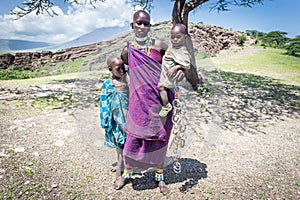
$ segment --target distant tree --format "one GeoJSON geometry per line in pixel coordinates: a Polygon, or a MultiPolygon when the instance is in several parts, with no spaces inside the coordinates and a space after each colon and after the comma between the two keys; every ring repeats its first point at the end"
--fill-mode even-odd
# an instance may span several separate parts
{"type": "Polygon", "coordinates": [[[257,31],[258,30],[247,30],[245,31],[246,35],[247,35],[254,38],[259,38],[264,36],[265,34],[265,33],[257,31]]]}
{"type": "Polygon", "coordinates": [[[296,36],[296,38],[289,39],[285,46],[286,51],[287,49],[287,54],[293,56],[300,56],[300,36],[296,36]]]}
{"type": "MultiPolygon", "coordinates": [[[[257,4],[263,4],[264,0],[187,0],[172,0],[174,3],[172,14],[172,24],[180,23],[185,24],[188,28],[188,19],[189,13],[199,6],[207,2],[211,2],[211,10],[224,11],[228,11],[230,7],[236,6],[241,7],[252,7],[257,4]]],[[[12,14],[22,17],[34,11],[37,15],[45,13],[46,12],[51,15],[56,15],[52,8],[54,5],[53,0],[29,0],[23,3],[24,7],[19,7],[19,9],[12,11],[12,14]]],[[[202,85],[204,81],[203,78],[198,76],[194,54],[194,50],[191,38],[189,36],[187,42],[188,49],[192,56],[192,66],[186,73],[187,80],[190,82],[194,89],[198,89],[198,85],[202,85]]],[[[133,3],[138,4],[147,9],[151,11],[153,0],[127,0],[128,3],[133,3]]],[[[109,0],[86,0],[86,2],[92,5],[99,1],[102,2],[109,2],[109,0]]],[[[75,3],[79,4],[79,0],[64,0],[64,2],[70,4],[75,3]]]]}
{"type": "Polygon", "coordinates": [[[247,36],[249,36],[255,39],[255,43],[257,46],[260,42],[262,38],[262,37],[266,35],[266,33],[260,32],[256,30],[246,30],[245,32],[247,36]]]}
{"type": "Polygon", "coordinates": [[[285,43],[289,40],[288,39],[287,36],[286,38],[287,32],[277,31],[273,31],[268,33],[262,37],[262,42],[267,46],[277,48],[283,48],[285,43]]]}

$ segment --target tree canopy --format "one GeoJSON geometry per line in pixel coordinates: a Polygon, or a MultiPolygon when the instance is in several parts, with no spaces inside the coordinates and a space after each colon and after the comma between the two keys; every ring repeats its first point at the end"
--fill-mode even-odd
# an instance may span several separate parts
{"type": "Polygon", "coordinates": [[[271,47],[280,48],[282,48],[287,41],[288,40],[286,36],[287,34],[287,32],[277,31],[271,31],[262,37],[262,41],[266,44],[271,47]]]}
{"type": "Polygon", "coordinates": [[[296,36],[296,37],[289,40],[285,46],[286,51],[287,49],[287,54],[293,56],[300,56],[300,36],[296,36]]]}

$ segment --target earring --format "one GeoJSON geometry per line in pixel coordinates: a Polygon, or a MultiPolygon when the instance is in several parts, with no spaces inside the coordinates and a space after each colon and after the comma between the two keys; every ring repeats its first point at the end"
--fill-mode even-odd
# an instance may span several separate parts
{"type": "Polygon", "coordinates": [[[150,47],[152,44],[152,29],[150,26],[150,31],[148,33],[148,43],[150,47]]]}
{"type": "Polygon", "coordinates": [[[135,42],[135,34],[133,28],[130,33],[131,34],[132,42],[135,42]]]}

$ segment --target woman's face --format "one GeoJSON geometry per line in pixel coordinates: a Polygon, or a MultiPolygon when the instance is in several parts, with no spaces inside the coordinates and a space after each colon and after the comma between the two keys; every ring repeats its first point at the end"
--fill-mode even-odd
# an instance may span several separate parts
{"type": "Polygon", "coordinates": [[[132,27],[134,31],[136,37],[141,38],[145,37],[147,36],[149,31],[150,31],[150,17],[147,13],[143,12],[137,12],[139,13],[135,13],[132,25],[132,27]]]}

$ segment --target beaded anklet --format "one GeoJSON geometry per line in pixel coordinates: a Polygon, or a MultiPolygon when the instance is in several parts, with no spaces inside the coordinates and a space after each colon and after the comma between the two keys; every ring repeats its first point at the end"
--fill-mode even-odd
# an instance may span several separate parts
{"type": "Polygon", "coordinates": [[[155,180],[158,181],[164,181],[164,177],[163,173],[160,173],[156,171],[155,176],[155,180]]]}
{"type": "Polygon", "coordinates": [[[125,169],[123,174],[124,178],[128,179],[132,177],[133,173],[133,170],[129,170],[125,169]]]}

